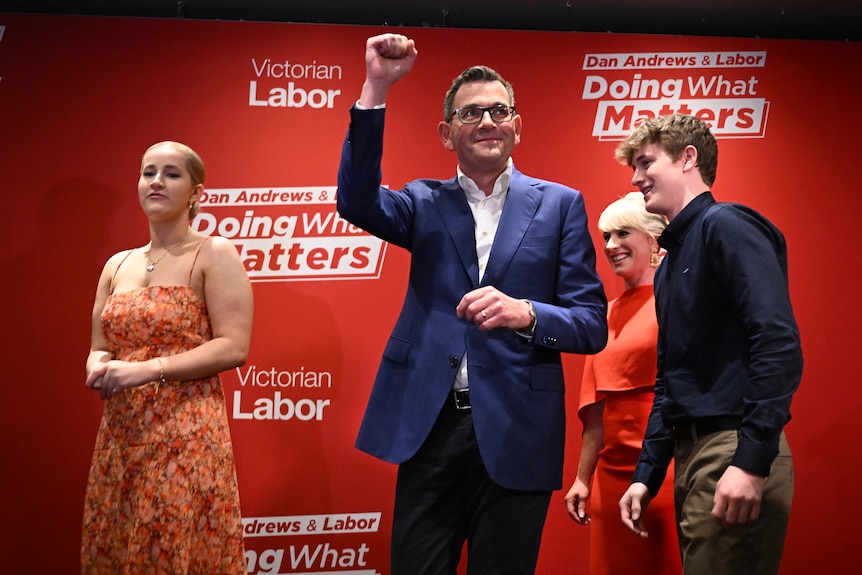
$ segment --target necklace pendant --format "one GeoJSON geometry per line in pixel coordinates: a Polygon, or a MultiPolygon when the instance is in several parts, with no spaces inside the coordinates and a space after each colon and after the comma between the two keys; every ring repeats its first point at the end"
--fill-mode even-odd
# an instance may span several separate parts
{"type": "MultiPolygon", "coordinates": [[[[153,272],[156,265],[164,259],[168,255],[172,253],[174,249],[178,247],[183,244],[191,232],[191,228],[189,228],[185,235],[180,241],[175,244],[171,246],[157,259],[149,263],[146,267],[146,272],[153,272]]],[[[152,241],[148,246],[147,255],[147,260],[151,255],[150,249],[152,245],[152,241]]]]}

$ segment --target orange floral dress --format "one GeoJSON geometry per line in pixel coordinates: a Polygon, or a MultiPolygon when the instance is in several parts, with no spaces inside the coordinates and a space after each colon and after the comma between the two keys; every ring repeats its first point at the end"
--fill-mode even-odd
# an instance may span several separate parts
{"type": "MultiPolygon", "coordinates": [[[[160,574],[241,575],[246,573],[238,488],[223,391],[218,375],[195,381],[172,381],[159,385],[155,382],[125,390],[105,402],[87,486],[81,553],[82,574],[160,574]]],[[[116,360],[141,361],[190,350],[213,338],[206,307],[189,286],[153,286],[109,295],[100,323],[116,360]]]]}

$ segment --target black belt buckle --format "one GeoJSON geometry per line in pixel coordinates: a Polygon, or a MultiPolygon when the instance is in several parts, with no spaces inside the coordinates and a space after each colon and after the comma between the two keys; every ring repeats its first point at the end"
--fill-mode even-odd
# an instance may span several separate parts
{"type": "Polygon", "coordinates": [[[456,409],[461,410],[467,410],[471,409],[469,394],[469,389],[460,389],[458,390],[453,390],[452,395],[456,409]]]}

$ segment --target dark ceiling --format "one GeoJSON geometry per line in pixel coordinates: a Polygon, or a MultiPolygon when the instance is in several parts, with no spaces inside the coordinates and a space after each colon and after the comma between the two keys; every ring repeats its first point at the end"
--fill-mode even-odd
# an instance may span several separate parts
{"type": "Polygon", "coordinates": [[[840,41],[862,41],[862,0],[321,0],[1,0],[2,12],[259,21],[279,22],[532,30],[664,34],[679,35],[777,38],[840,41]]]}

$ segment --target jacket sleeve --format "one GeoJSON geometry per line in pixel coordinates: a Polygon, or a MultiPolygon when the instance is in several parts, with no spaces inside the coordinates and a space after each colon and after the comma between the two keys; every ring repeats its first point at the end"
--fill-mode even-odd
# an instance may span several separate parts
{"type": "Polygon", "coordinates": [[[602,283],[596,271],[596,254],[589,231],[583,196],[579,192],[570,190],[572,200],[561,207],[562,214],[560,222],[562,227],[556,274],[556,287],[552,300],[533,302],[536,309],[537,323],[533,338],[534,345],[571,353],[592,354],[599,352],[606,346],[608,333],[607,318],[607,300],[602,283]]]}
{"type": "Polygon", "coordinates": [[[409,247],[413,207],[409,194],[390,190],[380,186],[385,109],[363,110],[354,107],[350,109],[351,121],[343,146],[338,175],[338,190],[336,204],[339,215],[351,223],[384,240],[400,247],[409,247]]]}

